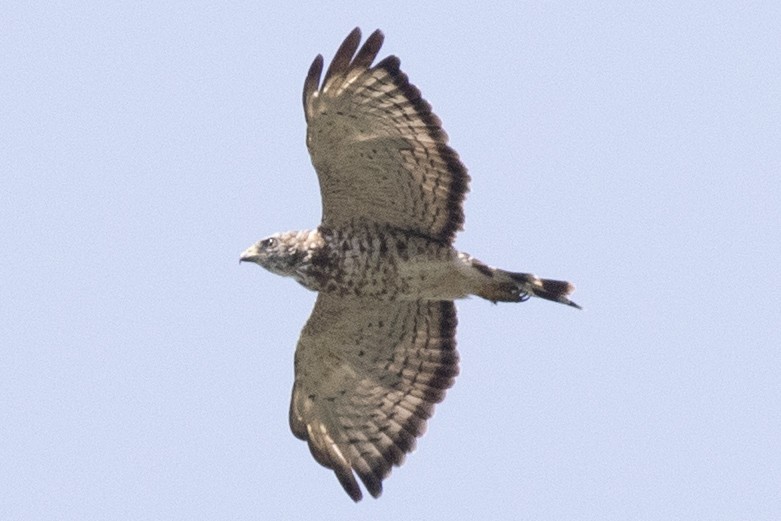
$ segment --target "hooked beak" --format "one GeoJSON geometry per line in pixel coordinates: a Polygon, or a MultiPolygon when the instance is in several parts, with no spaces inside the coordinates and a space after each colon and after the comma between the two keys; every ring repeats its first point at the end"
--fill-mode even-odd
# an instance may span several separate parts
{"type": "Polygon", "coordinates": [[[259,257],[257,251],[255,244],[244,251],[240,256],[240,262],[257,262],[259,257]]]}

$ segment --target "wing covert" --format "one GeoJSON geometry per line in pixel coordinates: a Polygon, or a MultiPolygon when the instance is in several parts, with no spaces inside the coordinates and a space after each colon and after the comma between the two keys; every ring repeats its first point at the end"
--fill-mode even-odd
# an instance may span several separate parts
{"type": "Polygon", "coordinates": [[[362,493],[353,473],[357,474],[372,496],[377,497],[382,493],[382,482],[394,466],[400,465],[425,430],[427,420],[433,413],[434,405],[442,400],[458,373],[458,355],[455,345],[456,314],[453,301],[422,301],[388,302],[340,298],[321,293],[299,340],[295,358],[295,378],[290,409],[290,428],[296,436],[307,441],[314,457],[321,464],[333,470],[348,495],[355,501],[361,500],[362,493]]]}
{"type": "Polygon", "coordinates": [[[383,43],[383,34],[377,29],[358,50],[361,34],[357,27],[347,37],[335,55],[321,84],[322,55],[314,60],[304,84],[303,101],[307,125],[307,144],[320,184],[323,209],[323,226],[338,227],[360,219],[411,231],[445,242],[451,242],[464,223],[463,200],[468,189],[469,177],[456,152],[447,145],[448,138],[430,105],[400,69],[398,57],[390,56],[371,66],[383,43]]]}

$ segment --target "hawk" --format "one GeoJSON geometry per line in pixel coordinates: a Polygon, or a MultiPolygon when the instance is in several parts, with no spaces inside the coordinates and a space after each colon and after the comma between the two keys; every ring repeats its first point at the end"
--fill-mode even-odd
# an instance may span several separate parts
{"type": "Polygon", "coordinates": [[[295,350],[295,376],[289,414],[290,427],[295,436],[306,441],[316,461],[333,470],[345,491],[355,502],[363,498],[355,474],[374,498],[381,494],[383,479],[413,450],[435,408],[460,371],[455,336],[457,319],[453,300],[475,295],[493,302],[523,302],[534,296],[579,308],[567,297],[574,289],[571,283],[493,268],[453,247],[454,236],[464,223],[463,202],[470,177],[456,152],[448,144],[441,122],[401,70],[399,58],[391,55],[372,65],[383,43],[383,33],[377,29],[359,48],[362,33],[356,27],[341,44],[322,80],[323,58],[318,54],[308,71],[303,90],[308,149],[319,180],[322,202],[322,222],[316,229],[278,233],[257,242],[241,254],[240,260],[253,262],[278,275],[290,277],[319,294],[295,350]]]}

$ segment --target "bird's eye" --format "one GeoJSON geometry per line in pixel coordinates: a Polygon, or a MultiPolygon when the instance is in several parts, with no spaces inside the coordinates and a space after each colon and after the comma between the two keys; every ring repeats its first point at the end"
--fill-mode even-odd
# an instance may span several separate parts
{"type": "Polygon", "coordinates": [[[277,242],[276,238],[271,237],[273,238],[268,238],[261,241],[261,247],[266,248],[273,248],[275,247],[277,242]]]}

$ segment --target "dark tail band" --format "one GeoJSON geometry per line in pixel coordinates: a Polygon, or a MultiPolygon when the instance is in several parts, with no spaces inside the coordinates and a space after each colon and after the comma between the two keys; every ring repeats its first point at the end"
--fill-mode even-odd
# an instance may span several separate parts
{"type": "Polygon", "coordinates": [[[578,309],[582,309],[582,307],[570,300],[568,297],[575,289],[574,285],[566,281],[547,279],[541,279],[531,274],[523,273],[508,273],[514,280],[522,284],[525,291],[538,297],[548,300],[561,303],[578,309]]]}

